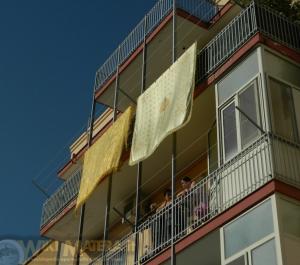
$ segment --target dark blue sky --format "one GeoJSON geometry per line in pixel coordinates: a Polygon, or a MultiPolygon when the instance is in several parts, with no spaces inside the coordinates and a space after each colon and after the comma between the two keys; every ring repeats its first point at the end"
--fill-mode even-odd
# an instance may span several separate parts
{"type": "Polygon", "coordinates": [[[57,167],[66,157],[65,151],[67,145],[70,141],[87,122],[90,108],[95,71],[104,61],[150,8],[155,4],[156,0],[116,0],[112,1],[92,0],[1,0],[0,5],[0,89],[1,93],[0,116],[1,123],[0,132],[0,142],[1,146],[0,159],[0,175],[1,179],[0,190],[0,238],[5,235],[12,234],[18,236],[37,236],[39,232],[39,227],[42,204],[45,199],[43,195],[33,186],[31,181],[38,176],[38,182],[47,188],[53,181],[57,167]]]}

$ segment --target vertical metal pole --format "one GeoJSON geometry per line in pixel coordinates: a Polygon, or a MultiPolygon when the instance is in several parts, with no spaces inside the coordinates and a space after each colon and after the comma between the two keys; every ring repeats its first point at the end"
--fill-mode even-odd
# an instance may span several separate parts
{"type": "MultiPolygon", "coordinates": [[[[171,233],[171,265],[176,265],[176,260],[175,239],[175,209],[176,187],[176,167],[177,141],[177,137],[176,133],[173,133],[172,138],[172,212],[171,233]]],[[[173,17],[172,38],[172,62],[174,63],[176,59],[176,0],[173,0],[173,17]]]]}
{"type": "MultiPolygon", "coordinates": [[[[103,254],[105,254],[106,248],[106,243],[109,237],[109,227],[110,213],[111,203],[112,183],[112,173],[108,178],[108,187],[106,203],[105,216],[104,230],[103,243],[103,254]]],[[[118,48],[118,58],[116,76],[114,98],[113,117],[113,121],[114,123],[117,119],[118,111],[118,107],[119,87],[119,76],[120,56],[120,45],[118,48]]],[[[106,264],[106,259],[104,256],[104,264],[106,264]]]]}
{"type": "Polygon", "coordinates": [[[61,242],[59,241],[57,241],[57,248],[56,261],[56,265],[59,265],[60,263],[61,248],[61,242]]]}
{"type": "MultiPolygon", "coordinates": [[[[143,166],[142,162],[139,162],[138,164],[137,171],[136,198],[136,202],[135,223],[135,264],[138,264],[139,259],[138,255],[139,251],[139,241],[138,228],[140,217],[140,206],[141,194],[142,174],[143,166]]],[[[147,15],[144,20],[144,33],[142,63],[142,72],[141,85],[141,89],[140,94],[144,93],[146,81],[146,63],[147,49],[146,45],[147,45],[146,41],[147,31],[147,15]]]]}
{"type": "MultiPolygon", "coordinates": [[[[79,228],[77,245],[75,255],[75,260],[74,264],[77,265],[81,264],[80,263],[80,252],[82,244],[82,237],[84,224],[85,210],[85,205],[84,203],[81,207],[79,224],[79,228]]],[[[95,96],[96,86],[95,84],[93,91],[93,95],[92,106],[90,116],[89,132],[87,145],[90,147],[92,143],[93,135],[94,122],[95,116],[96,103],[95,96]]]]}

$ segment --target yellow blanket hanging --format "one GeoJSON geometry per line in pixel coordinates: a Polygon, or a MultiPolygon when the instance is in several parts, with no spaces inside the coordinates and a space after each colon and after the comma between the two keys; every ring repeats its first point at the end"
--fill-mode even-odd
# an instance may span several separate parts
{"type": "Polygon", "coordinates": [[[100,181],[106,176],[115,172],[119,169],[121,156],[123,151],[126,146],[133,115],[133,108],[129,107],[117,120],[84,154],[84,158],[82,175],[79,193],[76,206],[76,212],[80,206],[86,202],[96,188],[100,181]]]}
{"type": "Polygon", "coordinates": [[[191,117],[192,109],[193,94],[195,82],[196,56],[197,44],[195,43],[166,71],[139,97],[137,104],[136,118],[129,164],[133,165],[145,159],[151,155],[165,138],[185,125],[191,117]]]}

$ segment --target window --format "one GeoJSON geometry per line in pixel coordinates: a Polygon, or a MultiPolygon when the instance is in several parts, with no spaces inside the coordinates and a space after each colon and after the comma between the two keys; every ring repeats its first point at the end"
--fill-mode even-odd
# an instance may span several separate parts
{"type": "Polygon", "coordinates": [[[271,103],[272,126],[273,130],[276,134],[292,141],[299,141],[297,126],[298,128],[300,124],[299,101],[300,103],[300,92],[297,90],[284,83],[272,78],[269,78],[269,82],[271,103]]]}
{"type": "Polygon", "coordinates": [[[232,222],[224,226],[221,230],[221,237],[223,241],[222,246],[222,264],[229,265],[277,265],[276,245],[276,241],[272,207],[272,200],[269,199],[252,209],[245,214],[239,217],[232,222]]]}
{"type": "MultiPolygon", "coordinates": [[[[257,95],[256,96],[257,89],[256,91],[255,83],[253,83],[239,95],[239,106],[242,111],[253,121],[257,124],[260,124],[259,119],[259,114],[258,105],[256,101],[257,95]]],[[[252,141],[259,136],[260,132],[258,128],[254,126],[246,116],[240,113],[240,122],[241,140],[241,144],[242,148],[243,148],[248,145],[252,141]]]]}
{"type": "Polygon", "coordinates": [[[261,239],[272,233],[273,233],[274,229],[272,213],[271,200],[268,200],[259,206],[250,211],[249,212],[228,225],[224,229],[224,243],[225,257],[227,258],[244,249],[261,239]]]}
{"type": "Polygon", "coordinates": [[[259,246],[253,250],[252,251],[252,265],[275,265],[277,264],[276,251],[275,244],[275,240],[273,239],[259,246]]]}
{"type": "Polygon", "coordinates": [[[232,157],[236,154],[238,148],[237,143],[236,122],[235,106],[234,102],[230,104],[223,110],[223,140],[224,146],[225,158],[228,159],[232,157]]]}
{"type": "Polygon", "coordinates": [[[257,81],[255,80],[248,86],[239,93],[236,94],[229,104],[228,104],[221,110],[223,145],[223,155],[225,161],[231,158],[239,151],[248,146],[252,142],[260,135],[260,131],[256,125],[260,126],[261,123],[260,118],[260,114],[258,100],[257,81]]]}

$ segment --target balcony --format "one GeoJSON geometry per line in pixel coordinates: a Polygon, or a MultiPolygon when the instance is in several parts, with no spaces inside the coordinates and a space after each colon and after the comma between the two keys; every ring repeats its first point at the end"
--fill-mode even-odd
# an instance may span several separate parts
{"type": "Polygon", "coordinates": [[[49,199],[44,202],[42,212],[41,225],[41,229],[48,223],[53,219],[60,213],[77,197],[79,190],[82,170],[81,168],[77,170],[63,183],[63,184],[49,199]]]}
{"type": "MultiPolygon", "coordinates": [[[[144,41],[160,24],[173,10],[173,0],[159,0],[149,12],[138,24],[126,38],[97,71],[95,79],[95,90],[96,90],[102,87],[104,83],[116,73],[118,67],[122,65],[144,41]]],[[[212,0],[176,0],[176,8],[183,11],[205,23],[209,23],[212,18],[216,15],[218,9],[212,0]]]]}
{"type": "Polygon", "coordinates": [[[262,135],[253,143],[247,148],[196,184],[187,194],[176,199],[174,205],[169,205],[160,210],[149,217],[138,227],[137,233],[133,233],[126,236],[111,247],[106,254],[101,256],[94,260],[91,264],[96,265],[102,265],[105,260],[107,264],[134,264],[135,237],[137,236],[139,244],[138,249],[139,264],[143,264],[163,251],[170,247],[172,237],[171,232],[171,223],[172,213],[174,210],[175,226],[175,231],[174,238],[176,242],[187,236],[219,214],[225,211],[238,202],[273,179],[279,179],[284,182],[289,183],[300,188],[300,168],[298,164],[300,157],[300,145],[289,141],[278,136],[266,133],[262,135]]]}
{"type": "MultiPolygon", "coordinates": [[[[235,18],[213,39],[198,53],[197,80],[197,84],[199,85],[217,70],[239,49],[249,41],[256,33],[260,33],[265,36],[294,50],[300,51],[300,26],[291,22],[286,18],[268,8],[255,5],[253,2],[249,7],[245,9],[235,18]],[[276,22],[277,27],[274,27],[276,22]],[[284,34],[288,32],[291,34],[284,34]]],[[[78,170],[70,178],[44,203],[41,224],[41,230],[48,224],[52,222],[58,214],[62,213],[62,211],[74,203],[78,192],[80,180],[80,170],[78,170]]],[[[135,174],[133,168],[131,174],[135,174]]],[[[99,197],[97,201],[102,201],[99,197]]],[[[168,1],[160,1],[159,3],[164,2],[168,1]]]]}
{"type": "Polygon", "coordinates": [[[285,17],[273,10],[264,6],[259,6],[253,2],[236,17],[214,38],[199,52],[198,59],[198,63],[196,81],[199,85],[203,81],[219,68],[222,64],[257,33],[259,33],[268,38],[296,51],[300,51],[300,25],[292,22],[285,17]]]}

